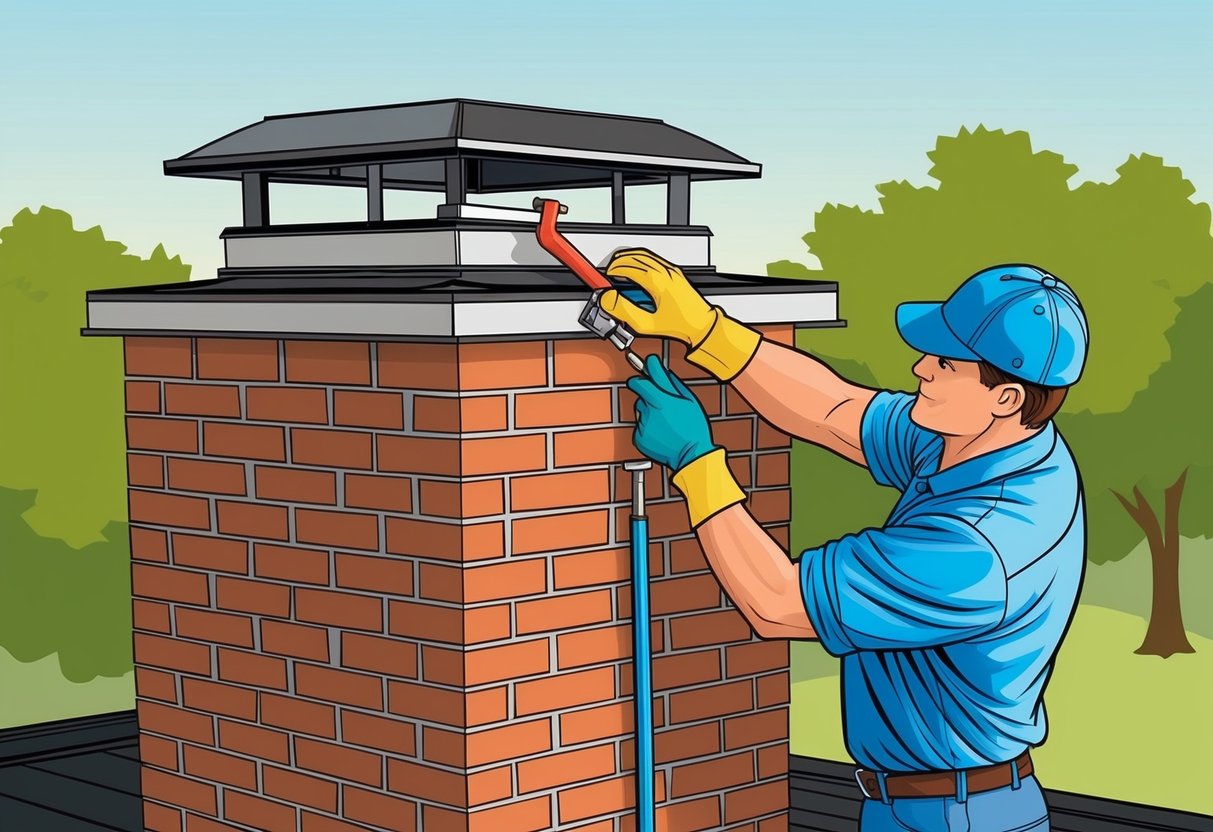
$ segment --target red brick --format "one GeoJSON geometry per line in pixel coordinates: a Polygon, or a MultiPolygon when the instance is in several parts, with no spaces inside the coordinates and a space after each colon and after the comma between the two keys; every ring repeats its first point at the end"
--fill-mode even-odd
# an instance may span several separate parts
{"type": "Polygon", "coordinates": [[[282,695],[265,692],[260,692],[261,724],[300,733],[332,739],[336,738],[336,709],[330,705],[305,701],[293,695],[282,695]]]}
{"type": "Polygon", "coordinates": [[[368,343],[357,342],[307,340],[289,340],[284,342],[286,371],[286,381],[292,382],[366,385],[370,384],[370,352],[368,343]]]}
{"type": "Polygon", "coordinates": [[[757,750],[758,764],[758,779],[764,779],[788,774],[789,765],[789,745],[786,741],[777,745],[768,746],[757,750]]]}
{"type": "Polygon", "coordinates": [[[464,653],[460,650],[443,648],[425,644],[421,649],[422,677],[425,681],[438,684],[461,686],[465,685],[464,662],[464,653]]]}
{"type": "Polygon", "coordinates": [[[374,748],[395,754],[413,756],[416,752],[415,727],[413,723],[397,719],[363,714],[342,710],[342,738],[343,742],[374,748]]]}
{"type": "Polygon", "coordinates": [[[513,795],[513,789],[511,779],[511,766],[505,765],[496,768],[469,774],[467,778],[468,805],[473,807],[506,799],[513,795]]]}
{"type": "Polygon", "coordinates": [[[199,573],[143,564],[132,564],[132,592],[135,596],[200,605],[206,605],[210,602],[206,575],[199,573]]]}
{"type": "Polygon", "coordinates": [[[170,457],[168,461],[168,480],[170,489],[234,495],[245,495],[245,467],[239,463],[228,463],[170,457]]]}
{"type": "Polygon", "coordinates": [[[376,436],[377,469],[382,472],[396,472],[417,474],[460,475],[460,444],[458,439],[433,438],[389,435],[376,436]]]}
{"type": "Polygon", "coordinates": [[[754,756],[752,752],[748,751],[711,760],[677,766],[672,769],[670,793],[671,798],[678,798],[715,791],[720,791],[733,787],[753,782],[755,774],[754,756]]]}
{"type": "Polygon", "coordinates": [[[295,509],[296,539],[302,543],[370,550],[376,550],[379,545],[378,520],[375,515],[346,512],[295,509]]]}
{"type": "Polygon", "coordinates": [[[424,344],[420,343],[381,343],[377,345],[378,369],[378,383],[380,387],[440,390],[455,390],[459,388],[457,346],[453,343],[424,344]]]}
{"type": "Polygon", "coordinates": [[[788,787],[785,780],[759,785],[733,791],[725,794],[725,823],[731,823],[787,809],[789,797],[788,787]]]}
{"type": "Polygon", "coordinates": [[[499,727],[467,733],[466,765],[473,767],[506,760],[511,760],[549,751],[552,746],[551,721],[546,718],[525,722],[515,722],[499,727]]]}
{"type": "Polygon", "coordinates": [[[767,422],[760,418],[758,423],[756,447],[760,449],[779,448],[789,448],[792,441],[788,435],[777,430],[767,422]]]}
{"type": "MultiPolygon", "coordinates": [[[[409,637],[455,644],[463,644],[463,632],[464,618],[462,610],[456,608],[389,600],[389,632],[393,635],[409,637]]],[[[508,608],[507,606],[506,632],[508,636],[508,608]]]]}
{"type": "Polygon", "coordinates": [[[520,428],[549,427],[596,424],[612,421],[611,388],[520,394],[515,399],[515,427],[520,428]]]}
{"type": "Polygon", "coordinates": [[[558,804],[559,822],[565,823],[597,816],[616,813],[635,806],[634,778],[631,774],[596,783],[566,789],[558,794],[558,804]]]}
{"type": "Polygon", "coordinates": [[[141,416],[126,416],[126,447],[132,450],[161,451],[171,451],[177,454],[198,454],[198,422],[188,418],[165,418],[141,416]]]}
{"type": "Polygon", "coordinates": [[[284,429],[280,427],[243,424],[204,422],[203,427],[203,441],[204,453],[211,456],[264,460],[282,462],[286,460],[284,429]]]}
{"type": "Polygon", "coordinates": [[[721,586],[713,574],[683,577],[653,582],[651,586],[651,615],[662,615],[715,608],[721,605],[721,586]]]}
{"type": "Polygon", "coordinates": [[[678,729],[663,731],[654,735],[654,762],[659,765],[680,760],[717,754],[720,752],[720,727],[718,722],[711,722],[678,729]]]}
{"type": "Polygon", "coordinates": [[[177,636],[212,643],[218,643],[253,648],[252,620],[245,616],[184,608],[177,608],[176,615],[177,636]]]}
{"type": "Polygon", "coordinates": [[[331,702],[340,703],[377,710],[383,709],[382,682],[381,677],[324,667],[297,663],[295,667],[296,692],[300,695],[331,702]]]}
{"type": "Polygon", "coordinates": [[[214,537],[208,537],[174,532],[172,536],[173,562],[176,566],[244,574],[248,573],[248,545],[246,541],[214,537]]]}
{"type": "Polygon", "coordinates": [[[554,434],[554,464],[558,467],[612,463],[641,458],[633,443],[633,427],[627,426],[561,432],[554,434]]]}
{"type": "Polygon", "coordinates": [[[129,529],[131,555],[133,559],[168,563],[167,533],[163,530],[143,529],[132,525],[129,529]]]}
{"type": "Polygon", "coordinates": [[[206,499],[145,491],[129,490],[129,516],[131,521],[199,529],[210,529],[209,503],[206,499]]]}
{"type": "Polygon", "coordinates": [[[216,507],[218,522],[218,529],[221,533],[230,535],[281,540],[288,540],[288,508],[250,502],[234,502],[219,500],[216,507]]]}
{"type": "Polygon", "coordinates": [[[406,513],[412,511],[412,479],[401,477],[379,476],[356,474],[346,474],[344,486],[344,503],[347,507],[371,509],[406,513]]]}
{"type": "Polygon", "coordinates": [[[789,652],[788,641],[784,639],[771,639],[727,647],[725,651],[726,672],[729,677],[755,674],[789,667],[789,652]]]}
{"type": "Polygon", "coordinates": [[[301,832],[366,832],[366,827],[341,820],[329,816],[315,814],[305,809],[301,813],[302,823],[301,832]]]}
{"type": "Polygon", "coordinates": [[[308,626],[266,619],[261,622],[261,649],[265,652],[325,662],[330,661],[328,633],[325,628],[308,626]]]}
{"type": "Polygon", "coordinates": [[[239,388],[234,386],[220,385],[200,385],[165,383],[164,390],[165,412],[170,414],[229,417],[239,418],[241,414],[239,388]]]}
{"type": "Polygon", "coordinates": [[[203,745],[214,745],[213,717],[205,714],[195,713],[173,706],[141,700],[136,700],[137,717],[140,730],[197,743],[203,745]]]}
{"type": "Polygon", "coordinates": [[[251,690],[199,679],[186,678],[182,679],[182,692],[185,706],[192,709],[252,721],[257,719],[257,693],[251,690]]]}
{"type": "Polygon", "coordinates": [[[475,476],[541,470],[547,467],[546,437],[541,434],[461,440],[461,471],[466,476],[475,476]]]}
{"type": "Polygon", "coordinates": [[[346,667],[377,672],[390,676],[415,678],[417,674],[417,644],[399,639],[373,636],[354,633],[342,633],[342,664],[346,667]]]}
{"type": "Polygon", "coordinates": [[[729,452],[750,451],[753,447],[754,422],[752,418],[741,418],[713,420],[711,424],[714,443],[725,447],[729,452]]]}
{"type": "Polygon", "coordinates": [[[572,707],[612,699],[615,695],[614,670],[611,666],[597,669],[568,673],[560,676],[517,683],[515,687],[515,715],[520,716],[572,707]]]}
{"type": "Polygon", "coordinates": [[[730,385],[725,387],[725,397],[726,411],[728,415],[748,415],[754,412],[753,408],[735,388],[730,385]]]}
{"type": "Polygon", "coordinates": [[[510,598],[518,598],[545,592],[547,587],[545,559],[530,559],[466,569],[462,570],[462,598],[449,599],[471,603],[510,598]]]}
{"type": "Polygon", "coordinates": [[[269,760],[285,764],[289,764],[289,737],[287,733],[246,724],[219,719],[219,745],[226,749],[265,760],[269,760]]]}
{"type": "Polygon", "coordinates": [[[505,430],[508,424],[507,400],[506,396],[474,396],[459,398],[459,426],[462,432],[467,433],[471,432],[505,430]]]}
{"type": "Polygon", "coordinates": [[[132,603],[132,622],[135,629],[164,633],[171,633],[170,608],[168,604],[144,600],[135,598],[132,603]]]}
{"type": "Polygon", "coordinates": [[[261,581],[246,580],[219,576],[216,580],[217,606],[222,609],[283,617],[290,616],[290,587],[261,581]]]}
{"type": "Polygon", "coordinates": [[[191,338],[127,337],[123,339],[125,374],[136,376],[162,376],[188,378],[192,376],[193,353],[191,338]]]}
{"type": "Polygon", "coordinates": [[[789,832],[789,816],[786,811],[780,814],[760,820],[757,824],[757,832],[789,832]]]}
{"type": "Polygon", "coordinates": [[[684,653],[655,657],[652,664],[653,690],[662,690],[687,686],[720,679],[720,654],[718,649],[689,653],[684,653]]]}
{"type": "Polygon", "coordinates": [[[570,751],[534,760],[522,761],[517,764],[519,793],[523,793],[552,788],[570,783],[595,779],[616,773],[614,744],[606,744],[588,748],[570,751]]]}
{"type": "Polygon", "coordinates": [[[255,467],[255,481],[257,497],[263,499],[305,503],[336,504],[336,476],[333,472],[259,466],[255,467]]]}
{"type": "Polygon", "coordinates": [[[790,491],[786,487],[771,491],[755,491],[750,494],[748,507],[753,517],[760,523],[788,522],[790,518],[790,491]]]}
{"type": "Polygon", "coordinates": [[[137,696],[156,699],[177,705],[176,679],[175,674],[144,667],[135,667],[135,690],[137,696]]]}
{"type": "Polygon", "coordinates": [[[247,387],[246,392],[247,416],[250,420],[325,424],[329,420],[326,390],[315,388],[258,387],[247,387]]]}
{"type": "Polygon", "coordinates": [[[297,772],[266,765],[263,770],[264,793],[270,797],[278,798],[292,804],[308,806],[335,814],[337,810],[337,794],[338,784],[330,780],[302,774],[297,772]]]}
{"type": "Polygon", "coordinates": [[[127,454],[128,485],[155,488],[164,488],[164,457],[138,454],[127,454]]]}
{"type": "Polygon", "coordinates": [[[157,800],[167,802],[213,816],[217,814],[217,802],[216,789],[214,785],[192,780],[145,766],[140,770],[141,780],[141,792],[145,799],[144,806],[152,806],[147,800],[157,800]]]}
{"type": "Polygon", "coordinates": [[[635,375],[636,371],[627,362],[622,353],[611,344],[595,339],[561,339],[553,341],[554,371],[554,381],[556,385],[622,382],[635,375]]]}
{"type": "Polygon", "coordinates": [[[449,731],[425,725],[422,729],[422,756],[425,761],[456,767],[464,767],[466,758],[464,742],[464,734],[460,731],[449,731]]]}
{"type": "Polygon", "coordinates": [[[788,703],[790,696],[790,685],[789,672],[785,672],[759,677],[756,681],[757,703],[759,708],[788,703]]]}
{"type": "Polygon", "coordinates": [[[453,482],[422,480],[419,484],[421,513],[450,518],[469,518],[503,513],[503,480],[493,480],[469,482],[453,482]]]}
{"type": "Polygon", "coordinates": [[[630,562],[628,549],[613,549],[557,557],[553,559],[554,583],[555,589],[564,589],[601,584],[619,583],[630,579],[630,562]]]}
{"type": "Polygon", "coordinates": [[[338,389],[334,394],[334,424],[339,425],[396,430],[402,430],[404,425],[403,398],[401,393],[348,391],[338,389]]]}
{"type": "Polygon", "coordinates": [[[185,642],[174,639],[143,633],[133,633],[134,662],[139,665],[147,665],[203,675],[209,675],[211,671],[210,649],[205,645],[185,642]]]}
{"type": "Polygon", "coordinates": [[[513,520],[512,525],[512,553],[516,555],[546,551],[603,545],[608,541],[609,513],[605,510],[593,510],[549,515],[513,520]]]}
{"type": "Polygon", "coordinates": [[[460,560],[462,556],[462,546],[463,528],[460,524],[388,517],[386,521],[387,551],[392,553],[428,557],[437,557],[449,560],[460,560]]]}
{"type": "Polygon", "coordinates": [[[526,511],[584,505],[602,504],[610,501],[608,470],[595,470],[512,478],[511,483],[511,508],[515,511],[526,511]]]}
{"type": "Polygon", "coordinates": [[[369,590],[383,594],[400,595],[411,595],[413,591],[413,562],[396,558],[366,556],[338,553],[335,557],[337,585],[344,588],[369,590]]]}
{"type": "Polygon", "coordinates": [[[562,634],[557,637],[558,666],[560,670],[605,662],[615,661],[632,657],[632,627],[628,625],[621,625],[579,632],[562,634]]]}
{"type": "Polygon", "coordinates": [[[369,824],[377,828],[389,830],[393,832],[416,832],[416,804],[412,801],[345,785],[343,789],[343,814],[352,820],[369,824]]]}
{"type": "Polygon", "coordinates": [[[253,545],[254,553],[254,571],[256,576],[293,582],[322,584],[327,585],[329,581],[329,557],[326,551],[259,543],[253,545]]]}
{"type": "Polygon", "coordinates": [[[548,795],[527,800],[514,802],[498,807],[486,809],[472,813],[468,819],[468,832],[494,832],[505,829],[515,832],[533,832],[550,828],[551,799],[548,795]]]}
{"type": "Polygon", "coordinates": [[[304,738],[295,738],[295,765],[301,768],[378,787],[382,785],[382,756],[374,753],[348,748],[341,745],[321,742],[304,738]]]}
{"type": "Polygon", "coordinates": [[[517,642],[495,647],[465,652],[465,683],[471,686],[546,673],[549,669],[549,643],[546,638],[524,642],[517,642]]]}
{"type": "Polygon", "coordinates": [[[406,794],[416,798],[442,803],[451,806],[463,807],[466,803],[466,790],[464,774],[395,759],[388,759],[388,787],[390,791],[406,794]]]}
{"type": "Polygon", "coordinates": [[[178,742],[154,736],[146,733],[141,733],[138,738],[140,759],[143,764],[150,765],[165,769],[178,770],[178,742]]]}
{"type": "Polygon", "coordinates": [[[612,737],[624,736],[634,732],[634,708],[631,702],[610,704],[560,715],[560,730],[561,744],[565,746],[612,737]]]}
{"type": "Polygon", "coordinates": [[[782,547],[784,551],[789,551],[790,547],[789,540],[789,525],[772,527],[766,527],[766,529],[773,539],[782,547]]]}
{"type": "Polygon", "coordinates": [[[686,616],[671,619],[670,624],[671,645],[675,650],[721,643],[751,640],[752,632],[749,625],[741,614],[736,609],[717,612],[686,616]]]}
{"type": "Polygon", "coordinates": [[[786,486],[789,482],[790,453],[772,453],[761,454],[757,456],[757,486],[786,486]]]}
{"type": "Polygon", "coordinates": [[[183,751],[185,773],[203,780],[219,782],[249,790],[257,790],[257,776],[255,763],[250,760],[186,744],[183,751]]]}
{"type": "Polygon", "coordinates": [[[259,687],[266,687],[285,690],[287,686],[286,673],[287,667],[284,659],[220,647],[218,651],[219,679],[259,687]]]}
{"type": "Polygon", "coordinates": [[[545,341],[520,341],[516,342],[460,343],[458,351],[459,371],[459,385],[461,390],[474,390],[544,386],[547,382],[547,350],[545,341]]]}
{"type": "Polygon", "coordinates": [[[422,804],[422,819],[421,828],[425,830],[436,830],[440,832],[468,832],[468,815],[462,810],[454,810],[434,805],[422,804]]]}
{"type": "Polygon", "coordinates": [[[363,432],[306,428],[291,428],[291,462],[298,464],[313,465],[337,468],[368,469],[372,468],[372,434],[363,432]]]}
{"type": "Polygon", "coordinates": [[[515,612],[516,630],[518,634],[565,629],[584,625],[609,621],[612,617],[610,592],[606,589],[552,597],[517,603],[515,612]]]}
{"type": "Polygon", "coordinates": [[[510,635],[510,626],[509,605],[504,604],[488,607],[468,608],[464,614],[464,644],[469,645],[506,638],[510,635]]]}
{"type": "Polygon", "coordinates": [[[728,684],[669,694],[669,720],[671,724],[694,721],[747,711],[753,707],[752,685],[749,679],[728,684]]]}
{"type": "Polygon", "coordinates": [[[459,397],[450,396],[444,397],[418,395],[413,398],[413,428],[418,431],[452,433],[461,432],[461,406],[459,397]]]}
{"type": "MultiPolygon", "coordinates": [[[[471,694],[443,688],[393,680],[388,680],[388,712],[407,717],[460,727],[470,720],[471,710],[471,694]]],[[[489,715],[495,718],[504,718],[505,689],[501,688],[499,693],[489,697],[482,697],[480,706],[491,711],[489,715]],[[489,701],[498,698],[499,702],[489,701]]]]}
{"type": "Polygon", "coordinates": [[[697,832],[701,830],[718,829],[720,825],[720,800],[718,796],[714,796],[668,804],[657,807],[655,814],[656,825],[665,832],[697,832]]]}
{"type": "Polygon", "coordinates": [[[278,342],[274,340],[199,338],[197,342],[198,379],[209,379],[278,381],[278,342]]]}
{"type": "Polygon", "coordinates": [[[229,820],[253,827],[264,832],[294,832],[297,828],[297,808],[292,806],[225,789],[224,802],[224,817],[229,820]]]}
{"type": "Polygon", "coordinates": [[[725,748],[729,750],[787,739],[789,727],[788,713],[786,709],[778,709],[739,716],[727,719],[724,724],[725,748]]]}

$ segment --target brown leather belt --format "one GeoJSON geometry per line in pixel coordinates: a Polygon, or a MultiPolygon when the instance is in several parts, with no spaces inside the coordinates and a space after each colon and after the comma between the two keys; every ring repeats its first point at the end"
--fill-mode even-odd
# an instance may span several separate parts
{"type": "MultiPolygon", "coordinates": [[[[940,797],[957,796],[958,771],[916,773],[889,773],[885,779],[885,790],[889,798],[940,797]]],[[[1025,751],[1020,757],[1011,762],[963,770],[965,776],[967,793],[972,794],[1006,787],[1014,782],[1012,767],[1017,768],[1020,779],[1032,775],[1033,767],[1029,753],[1025,751]]],[[[881,794],[878,774],[859,768],[854,775],[865,798],[881,800],[881,794]]]]}

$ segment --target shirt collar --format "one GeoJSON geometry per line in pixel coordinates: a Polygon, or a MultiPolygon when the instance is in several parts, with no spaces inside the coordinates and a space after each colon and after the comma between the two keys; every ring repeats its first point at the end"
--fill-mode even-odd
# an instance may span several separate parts
{"type": "MultiPolygon", "coordinates": [[[[1049,455],[1055,447],[1057,435],[1051,419],[1042,429],[1032,436],[1011,445],[979,455],[937,473],[929,474],[924,477],[929,483],[931,490],[936,495],[964,489],[1034,467],[1049,455]]],[[[939,449],[942,455],[942,441],[939,449]]]]}

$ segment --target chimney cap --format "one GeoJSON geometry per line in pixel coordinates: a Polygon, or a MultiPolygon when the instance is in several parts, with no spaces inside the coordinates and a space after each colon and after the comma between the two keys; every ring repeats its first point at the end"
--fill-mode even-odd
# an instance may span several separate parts
{"type": "Polygon", "coordinates": [[[622,172],[628,185],[663,182],[671,174],[688,174],[693,181],[760,177],[761,166],[698,136],[655,119],[456,98],[443,100],[269,116],[163,164],[167,175],[239,180],[246,173],[265,173],[274,182],[365,186],[367,165],[383,165],[382,187],[407,190],[440,191],[445,187],[445,160],[464,159],[471,162],[466,190],[475,193],[526,191],[537,189],[610,186],[613,172],[622,172]]]}

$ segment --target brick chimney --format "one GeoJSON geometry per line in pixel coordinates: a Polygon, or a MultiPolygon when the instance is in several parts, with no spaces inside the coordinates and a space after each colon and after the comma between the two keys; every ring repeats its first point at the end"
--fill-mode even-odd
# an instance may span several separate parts
{"type": "MultiPolygon", "coordinates": [[[[688,179],[752,175],[741,158],[696,160],[675,139],[700,140],[655,121],[456,101],[268,119],[165,165],[172,172],[243,180],[246,225],[224,232],[229,262],[215,281],[89,293],[89,333],[124,337],[136,679],[146,828],[153,830],[585,830],[621,832],[635,828],[635,745],[628,523],[634,399],[623,384],[634,372],[611,345],[583,333],[575,319],[588,293],[532,243],[537,216],[466,204],[468,190],[604,185],[619,191],[611,224],[568,224],[568,235],[598,263],[620,244],[645,245],[676,261],[711,300],[785,344],[797,326],[837,325],[834,285],[720,275],[708,264],[708,229],[689,225],[688,179]],[[268,225],[268,181],[339,181],[360,175],[368,191],[368,223],[289,227],[268,225]],[[381,187],[414,187],[436,169],[449,200],[430,221],[383,221],[381,187]],[[671,185],[668,226],[625,225],[622,186],[663,176],[671,185]],[[295,143],[276,157],[263,144],[312,131],[325,156],[295,143]],[[527,128],[561,140],[511,151],[527,128]],[[353,137],[341,145],[343,131],[391,156],[372,163],[353,137]],[[664,156],[636,153],[638,128],[664,156]],[[405,137],[388,151],[378,129],[405,137]],[[572,146],[582,166],[566,164],[572,146]]],[[[659,468],[648,477],[657,815],[659,830],[787,828],[788,643],[757,640],[709,571],[678,493],[659,468]]],[[[789,440],[757,417],[739,396],[684,361],[681,346],[639,340],[636,352],[661,354],[701,398],[755,517],[787,546],[789,440]]]]}

